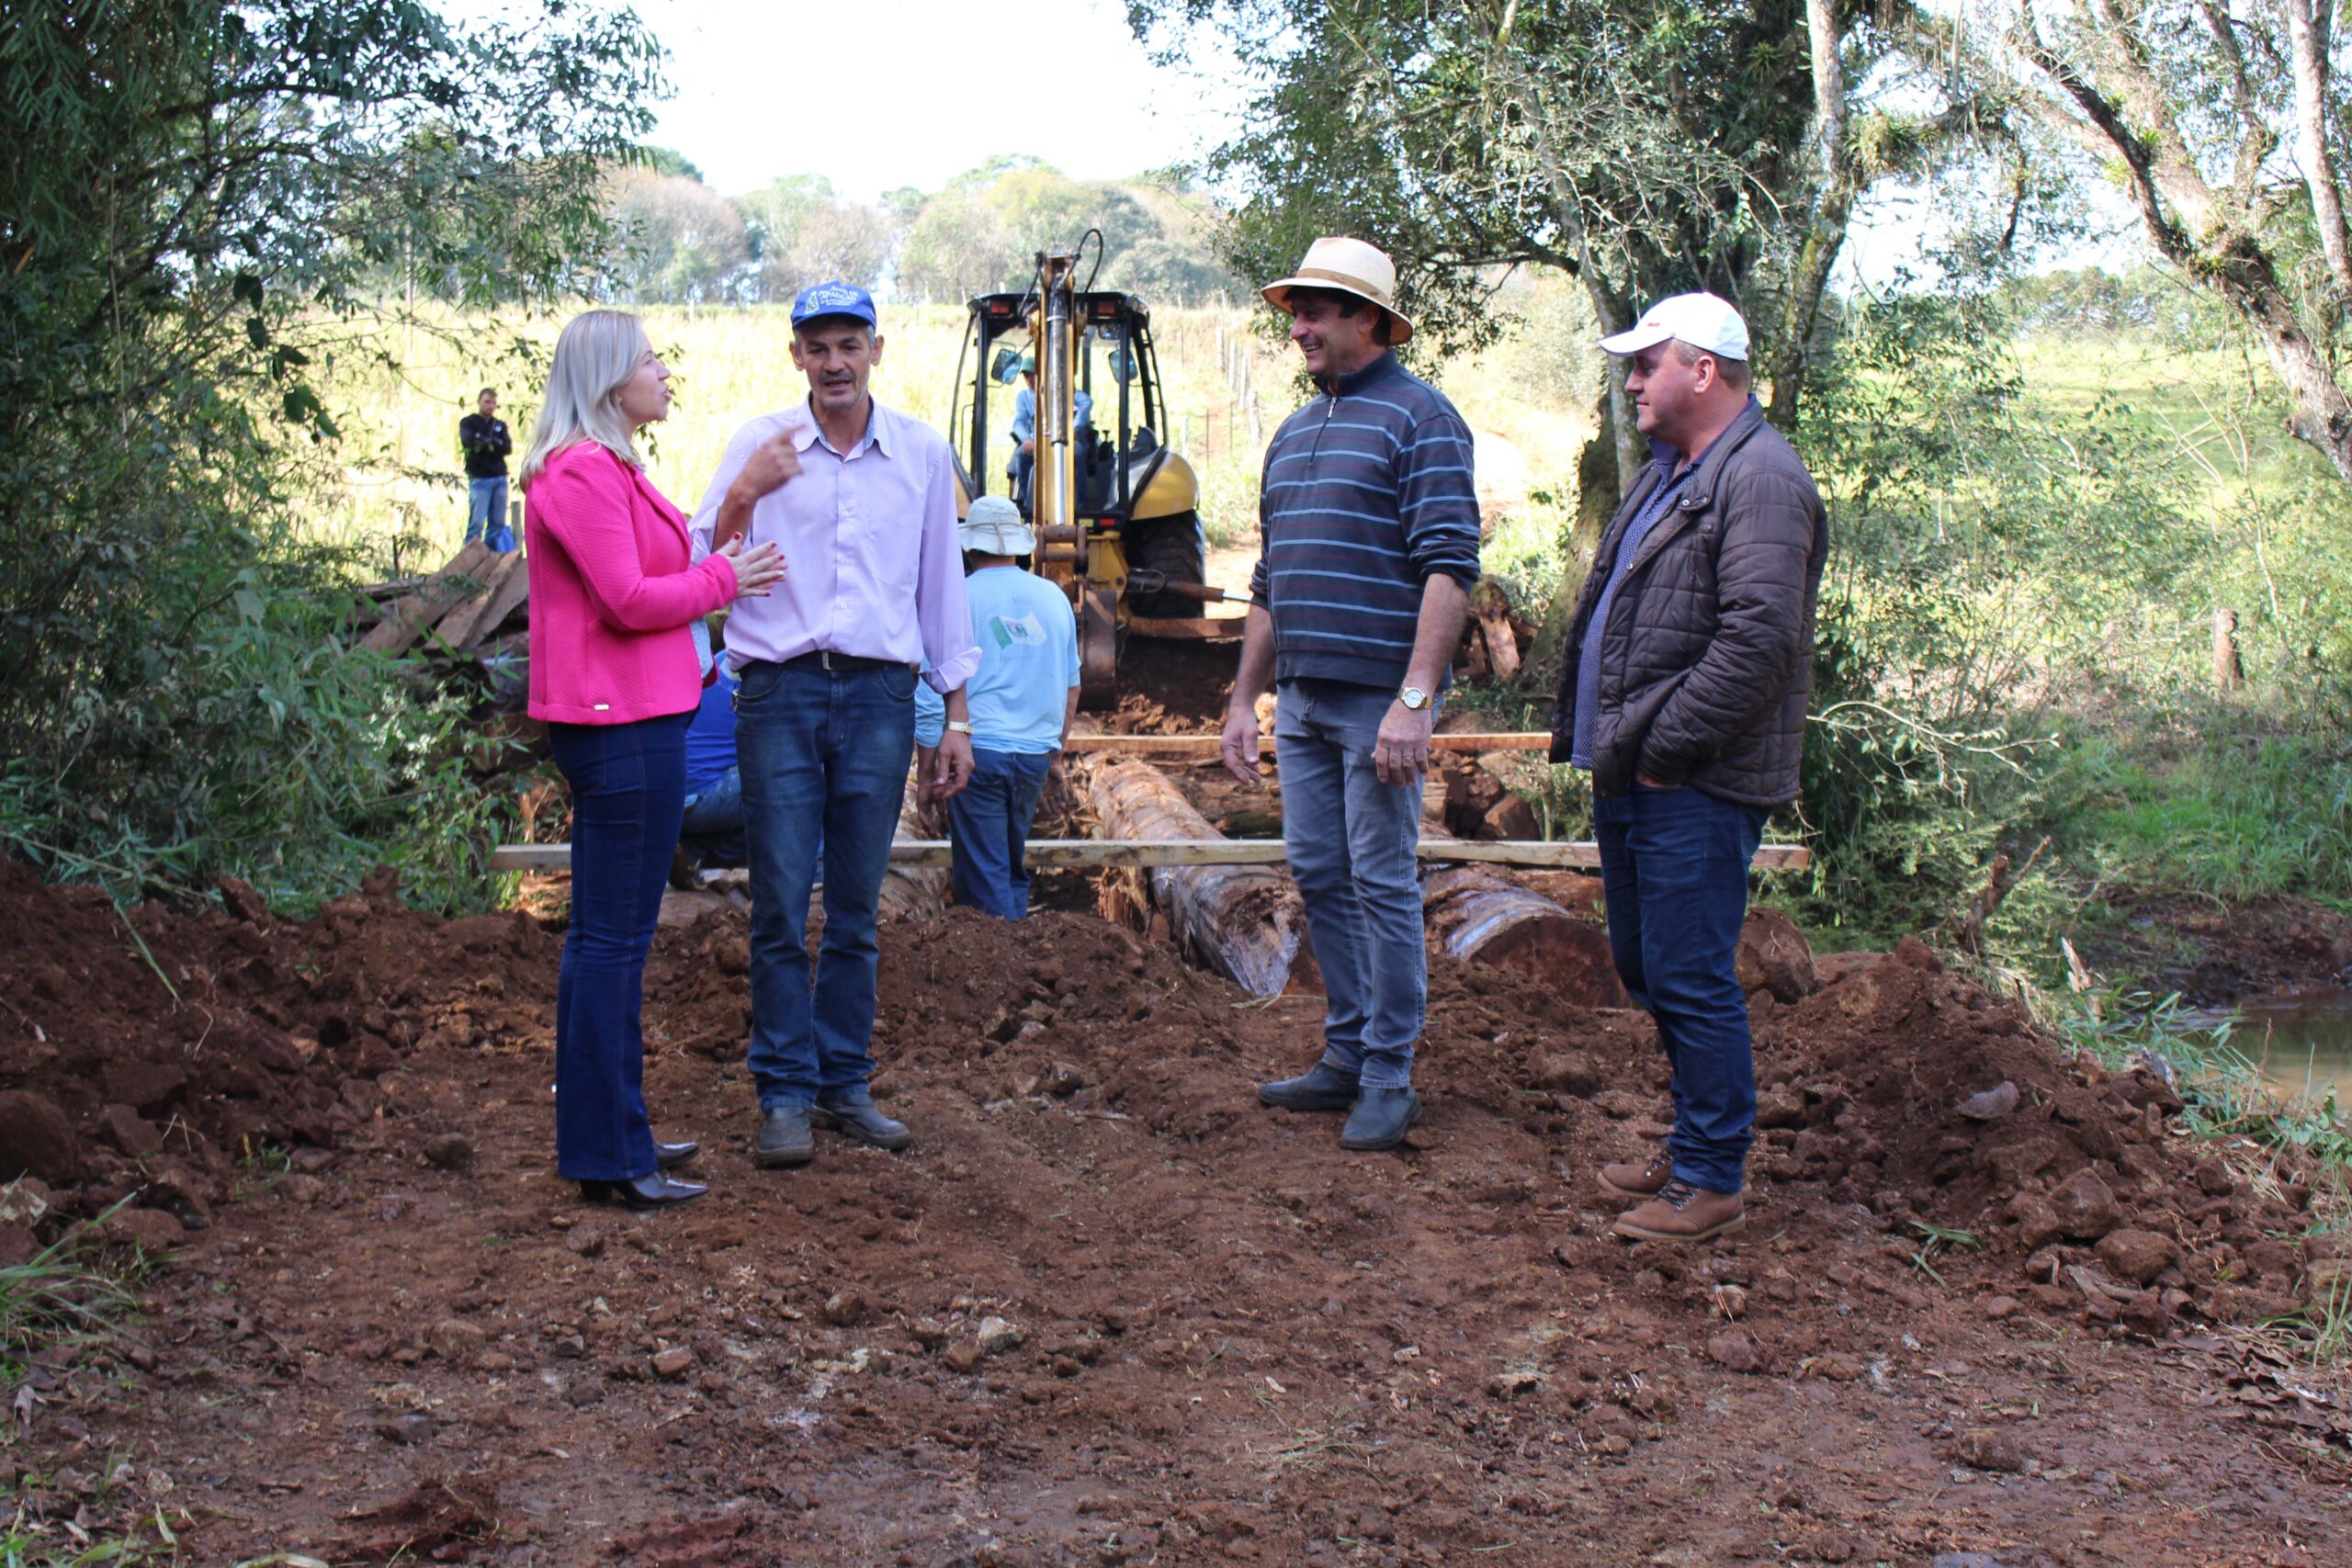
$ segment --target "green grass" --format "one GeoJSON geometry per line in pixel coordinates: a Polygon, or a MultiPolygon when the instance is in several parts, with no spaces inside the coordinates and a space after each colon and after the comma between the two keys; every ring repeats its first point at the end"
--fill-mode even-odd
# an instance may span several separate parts
{"type": "Polygon", "coordinates": [[[2051,792],[2061,814],[2052,825],[2063,850],[2083,874],[2106,885],[2209,894],[2231,901],[2299,893],[2339,897],[2352,886],[2352,737],[2263,733],[2245,716],[2217,713],[2185,738],[2156,728],[2120,735],[2110,726],[2065,749],[2051,775],[2051,792]]]}
{"type": "MultiPolygon", "coordinates": [[[[483,385],[497,387],[519,450],[526,444],[543,373],[561,319],[511,316],[468,321],[445,317],[355,338],[334,354],[322,379],[342,429],[340,480],[317,499],[308,524],[321,537],[372,544],[387,567],[396,547],[401,570],[446,558],[462,539],[467,504],[454,446],[456,425],[483,385]]],[[[1159,435],[1188,457],[1200,480],[1200,513],[1213,546],[1253,540],[1262,443],[1304,400],[1294,351],[1247,311],[1162,308],[1152,320],[1169,418],[1159,435]],[[1246,358],[1260,412],[1258,435],[1221,367],[1220,341],[1246,358]]],[[[648,308],[640,313],[673,373],[674,406],[646,443],[649,474],[663,492],[690,512],[696,506],[730,435],[746,421],[804,397],[806,385],[791,362],[788,309],[774,305],[714,309],[648,308]]],[[[1434,373],[1478,434],[1481,484],[1498,496],[1497,565],[1541,592],[1556,579],[1557,508],[1529,498],[1532,491],[1573,499],[1575,461],[1590,420],[1554,381],[1530,390],[1526,361],[1541,346],[1510,339],[1481,359],[1446,365],[1434,373]]],[[[883,401],[944,430],[956,378],[966,312],[953,306],[895,306],[883,311],[884,355],[872,386],[883,401]]],[[[1011,418],[1012,389],[993,387],[989,427],[1001,433],[1011,418]]]]}

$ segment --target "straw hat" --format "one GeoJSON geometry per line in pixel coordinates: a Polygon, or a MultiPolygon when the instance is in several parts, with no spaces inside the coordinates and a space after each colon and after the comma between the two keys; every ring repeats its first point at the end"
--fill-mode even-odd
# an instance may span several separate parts
{"type": "Polygon", "coordinates": [[[1396,269],[1388,255],[1375,247],[1354,238],[1328,236],[1315,240],[1295,274],[1262,288],[1261,296],[1278,308],[1291,311],[1290,290],[1302,287],[1329,289],[1364,299],[1385,313],[1393,322],[1392,344],[1401,344],[1410,340],[1413,326],[1395,309],[1396,269]]]}
{"type": "Polygon", "coordinates": [[[1013,502],[1004,497],[985,495],[974,499],[959,526],[959,543],[961,549],[986,554],[1016,557],[1030,554],[1035,547],[1035,535],[1013,502]]]}

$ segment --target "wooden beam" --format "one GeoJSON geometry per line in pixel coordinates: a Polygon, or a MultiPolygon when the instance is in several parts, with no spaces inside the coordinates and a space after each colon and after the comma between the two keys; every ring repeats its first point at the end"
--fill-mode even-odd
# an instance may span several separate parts
{"type": "Polygon", "coordinates": [[[426,627],[459,601],[481,589],[482,583],[473,575],[495,559],[495,553],[480,541],[468,545],[443,568],[426,579],[417,591],[393,602],[384,612],[384,618],[359,641],[360,648],[389,654],[400,654],[412,645],[426,627]]]}
{"type": "MultiPolygon", "coordinates": [[[[1286,863],[1286,844],[1279,840],[1031,840],[1026,846],[1025,863],[1035,869],[1099,869],[1227,865],[1274,865],[1286,863]]],[[[1424,841],[1417,849],[1420,861],[1442,863],[1479,863],[1532,869],[1597,869],[1600,862],[1597,844],[1588,841],[1503,840],[1424,841]]],[[[571,863],[569,844],[513,844],[496,846],[489,863],[492,870],[566,870],[571,863]]],[[[950,846],[945,840],[899,840],[892,844],[889,856],[892,867],[944,867],[950,863],[950,846]]],[[[1810,851],[1803,846],[1770,844],[1760,847],[1750,864],[1755,871],[1802,871],[1810,865],[1810,851]]]]}
{"type": "Polygon", "coordinates": [[[1131,615],[1124,627],[1129,635],[1155,638],[1218,642],[1240,641],[1246,623],[1244,617],[1151,617],[1131,615]]]}
{"type": "MultiPolygon", "coordinates": [[[[1170,756],[1195,756],[1212,760],[1220,752],[1221,738],[1216,735],[1141,735],[1136,734],[1071,734],[1065,744],[1071,754],[1121,752],[1170,756]]],[[[1441,732],[1430,737],[1433,751],[1482,753],[1498,750],[1547,752],[1553,739],[1548,732],[1441,732]]],[[[1275,745],[1272,734],[1263,734],[1260,743],[1261,751],[1272,751],[1275,745]]]]}

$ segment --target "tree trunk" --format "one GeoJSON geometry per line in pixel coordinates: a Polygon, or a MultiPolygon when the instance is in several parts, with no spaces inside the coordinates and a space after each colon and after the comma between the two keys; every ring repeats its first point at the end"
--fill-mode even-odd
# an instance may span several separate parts
{"type": "MultiPolygon", "coordinates": [[[[1501,873],[1474,864],[1437,865],[1422,877],[1424,919],[1444,953],[1456,960],[1498,965],[1542,981],[1572,1006],[1622,1008],[1632,1005],[1616,974],[1606,936],[1600,925],[1585,920],[1501,873]]],[[[1424,840],[1449,841],[1455,836],[1425,818],[1420,829],[1424,840]]]]}
{"type": "Polygon", "coordinates": [[[1807,28],[1815,103],[1812,132],[1817,185],[1810,220],[1791,279],[1777,338],[1757,367],[1770,382],[1767,419],[1784,434],[1793,431],[1810,364],[1810,344],[1822,296],[1844,240],[1860,183],[1847,141],[1847,104],[1835,0],[1807,0],[1807,28]]]}
{"type": "MultiPolygon", "coordinates": [[[[1152,867],[1145,879],[1152,904],[1166,915],[1177,940],[1195,960],[1224,974],[1255,997],[1320,989],[1319,976],[1314,966],[1301,896],[1289,875],[1267,866],[1152,867]]],[[[1211,840],[1222,838],[1163,773],[1143,762],[1128,761],[1100,765],[1088,782],[1088,795],[1104,838],[1211,840]]]]}
{"type": "Polygon", "coordinates": [[[2330,118],[2328,15],[2315,11],[2312,0],[2285,0],[2284,9],[2290,43],[2296,90],[2297,151],[2313,206],[2314,221],[2337,293],[2337,310],[2352,304],[2352,244],[2347,244],[2346,225],[2327,127],[2330,118]]]}

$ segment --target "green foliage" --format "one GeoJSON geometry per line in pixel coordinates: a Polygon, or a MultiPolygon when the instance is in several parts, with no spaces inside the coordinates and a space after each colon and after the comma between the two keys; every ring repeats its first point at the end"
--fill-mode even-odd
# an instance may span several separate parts
{"type": "Polygon", "coordinates": [[[54,874],[104,876],[116,889],[203,886],[220,872],[250,873],[278,889],[317,891],[347,878],[370,837],[427,871],[457,865],[449,827],[474,828],[480,808],[445,750],[449,722],[380,666],[333,653],[350,562],[292,545],[299,499],[323,482],[338,425],[311,376],[355,321],[418,294],[473,306],[550,298],[588,282],[605,240],[598,172],[642,130],[658,55],[629,16],[581,6],[516,7],[511,20],[457,26],[412,0],[181,0],[162,6],[33,7],[0,34],[0,829],[54,874]]]}

